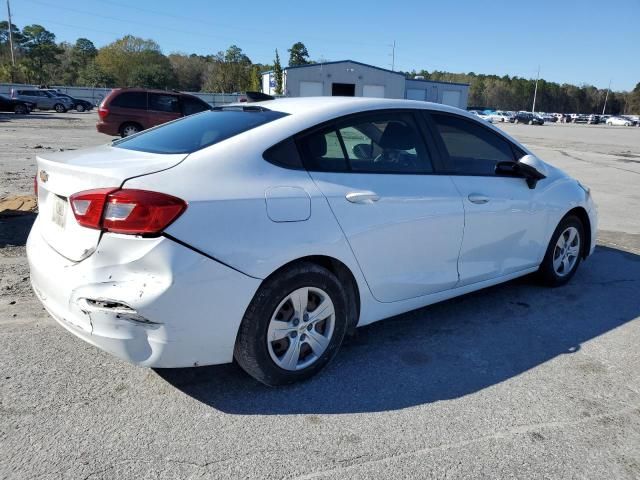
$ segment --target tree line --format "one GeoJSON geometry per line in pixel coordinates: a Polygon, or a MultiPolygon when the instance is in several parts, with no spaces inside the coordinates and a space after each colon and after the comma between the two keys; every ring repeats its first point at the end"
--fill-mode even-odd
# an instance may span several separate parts
{"type": "MultiPolygon", "coordinates": [[[[0,82],[101,87],[124,87],[128,86],[226,93],[261,90],[261,71],[274,70],[276,93],[283,93],[283,69],[277,49],[272,64],[254,63],[237,44],[211,55],[176,53],[164,55],[156,41],[127,35],[99,49],[88,38],[78,38],[75,43],[56,42],[55,34],[40,25],[27,25],[21,29],[11,24],[15,67],[11,58],[8,21],[0,24],[0,82]]],[[[470,87],[468,104],[472,106],[510,110],[531,110],[535,84],[534,80],[517,77],[437,71],[415,70],[404,74],[409,78],[420,76],[431,80],[468,83],[470,87]]],[[[601,113],[607,91],[590,85],[560,84],[539,79],[536,103],[536,111],[595,113],[601,113]]],[[[608,92],[607,113],[640,113],[640,82],[632,92],[608,92]]],[[[289,60],[287,65],[292,66],[314,63],[305,45],[300,41],[288,48],[289,60]]]]}

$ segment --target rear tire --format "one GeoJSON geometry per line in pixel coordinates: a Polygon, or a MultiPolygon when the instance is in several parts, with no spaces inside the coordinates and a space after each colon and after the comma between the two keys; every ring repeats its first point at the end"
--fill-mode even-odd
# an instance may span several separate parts
{"type": "Polygon", "coordinates": [[[573,215],[569,215],[562,220],[557,227],[552,236],[538,273],[539,277],[543,284],[553,287],[564,285],[574,276],[581,262],[585,239],[584,230],[584,226],[579,218],[573,215]]]}
{"type": "Polygon", "coordinates": [[[19,104],[14,106],[14,113],[17,114],[23,115],[28,113],[28,109],[24,106],[26,105],[19,104]]]}
{"type": "Polygon", "coordinates": [[[141,131],[142,129],[138,124],[132,123],[126,123],[121,126],[120,130],[120,134],[122,138],[124,138],[137,133],[141,131]]]}
{"type": "Polygon", "coordinates": [[[76,105],[76,108],[75,108],[77,112],[84,112],[85,110],[85,109],[84,105],[80,104],[76,105]]]}
{"type": "Polygon", "coordinates": [[[54,105],[54,110],[59,113],[65,113],[67,110],[65,106],[59,103],[54,105]]]}
{"type": "Polygon", "coordinates": [[[325,268],[310,262],[301,262],[276,274],[265,281],[253,298],[241,323],[234,350],[234,359],[247,373],[263,384],[273,386],[288,384],[310,378],[326,366],[336,354],[343,341],[346,332],[349,315],[347,309],[348,302],[345,288],[334,274],[325,268]]]}

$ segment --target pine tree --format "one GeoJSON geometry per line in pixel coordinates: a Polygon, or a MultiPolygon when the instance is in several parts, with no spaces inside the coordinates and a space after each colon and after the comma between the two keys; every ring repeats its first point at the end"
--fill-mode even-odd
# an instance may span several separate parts
{"type": "Polygon", "coordinates": [[[283,73],[277,48],[275,52],[274,68],[274,72],[276,83],[275,93],[282,96],[283,90],[283,73]]]}

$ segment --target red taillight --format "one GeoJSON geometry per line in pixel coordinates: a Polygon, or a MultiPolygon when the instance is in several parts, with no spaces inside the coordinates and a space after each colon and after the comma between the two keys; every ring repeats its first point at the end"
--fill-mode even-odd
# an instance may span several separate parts
{"type": "Polygon", "coordinates": [[[159,234],[182,214],[187,206],[186,202],[170,195],[145,190],[107,188],[80,192],[71,196],[70,201],[73,212],[79,224],[85,227],[116,233],[152,236],[159,234]]]}
{"type": "Polygon", "coordinates": [[[108,116],[109,112],[109,109],[106,107],[101,105],[98,110],[98,114],[100,119],[104,119],[108,116]]]}
{"type": "Polygon", "coordinates": [[[38,176],[39,172],[37,170],[36,173],[34,177],[34,192],[37,202],[38,194],[38,176]]]}

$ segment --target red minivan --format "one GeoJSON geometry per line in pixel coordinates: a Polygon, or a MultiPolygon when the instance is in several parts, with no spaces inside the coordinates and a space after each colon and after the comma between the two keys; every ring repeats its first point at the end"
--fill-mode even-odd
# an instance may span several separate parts
{"type": "Polygon", "coordinates": [[[98,131],[108,135],[125,137],[154,126],[185,116],[211,109],[210,105],[196,96],[178,92],[137,88],[117,88],[112,90],[102,102],[98,108],[99,120],[96,126],[98,131]]]}

